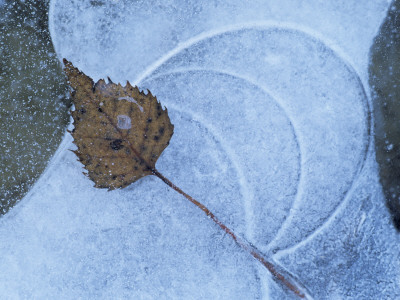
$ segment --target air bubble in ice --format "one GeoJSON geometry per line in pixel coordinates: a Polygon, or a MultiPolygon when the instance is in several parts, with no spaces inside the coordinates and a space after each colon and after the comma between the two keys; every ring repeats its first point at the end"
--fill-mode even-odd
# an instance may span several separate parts
{"type": "Polygon", "coordinates": [[[117,124],[118,128],[123,129],[130,129],[132,127],[131,124],[131,118],[129,116],[125,115],[118,115],[117,118],[117,124]]]}

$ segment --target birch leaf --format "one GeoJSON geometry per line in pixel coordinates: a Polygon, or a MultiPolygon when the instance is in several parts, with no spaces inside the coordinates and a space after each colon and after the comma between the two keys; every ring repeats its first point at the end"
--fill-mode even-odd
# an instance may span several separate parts
{"type": "Polygon", "coordinates": [[[163,109],[160,103],[150,92],[146,94],[127,82],[126,86],[100,80],[96,83],[89,77],[74,67],[72,63],[64,59],[65,71],[73,91],[71,95],[75,108],[71,113],[74,120],[74,128],[71,133],[77,148],[74,152],[87,170],[89,178],[95,183],[95,187],[113,189],[125,187],[130,184],[145,176],[154,174],[157,160],[163,151],[168,145],[173,133],[174,127],[170,121],[167,109],[163,109]]]}

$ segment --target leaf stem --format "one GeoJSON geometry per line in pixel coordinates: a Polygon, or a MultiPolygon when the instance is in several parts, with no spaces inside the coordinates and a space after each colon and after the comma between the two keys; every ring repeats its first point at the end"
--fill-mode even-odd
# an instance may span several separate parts
{"type": "Polygon", "coordinates": [[[158,171],[155,167],[152,171],[154,175],[160,179],[166,184],[177,192],[182,195],[199,208],[211,219],[237,243],[241,248],[245,250],[250,254],[266,268],[273,276],[277,280],[285,286],[296,295],[301,298],[306,298],[306,294],[300,289],[293,278],[288,278],[291,276],[286,272],[280,269],[278,272],[278,267],[272,263],[268,261],[260,251],[250,243],[244,239],[238,236],[229,228],[224,224],[204,205],[186,193],[158,171]],[[285,273],[286,277],[281,273],[285,273]]]}

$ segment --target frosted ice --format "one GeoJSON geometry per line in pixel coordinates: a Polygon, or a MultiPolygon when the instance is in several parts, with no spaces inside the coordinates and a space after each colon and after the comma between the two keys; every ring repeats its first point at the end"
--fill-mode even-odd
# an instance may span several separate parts
{"type": "MultiPolygon", "coordinates": [[[[206,205],[224,222],[299,279],[315,298],[400,298],[399,237],[391,226],[378,181],[371,130],[372,124],[366,71],[369,46],[386,12],[388,1],[310,1],[300,4],[294,1],[254,1],[249,2],[189,1],[67,1],[55,0],[51,2],[50,21],[52,36],[59,58],[65,57],[95,79],[110,76],[114,82],[129,80],[151,90],[168,109],[175,131],[169,147],[164,151],[157,164],[159,170],[184,190],[206,205]]],[[[268,272],[238,247],[199,210],[155,178],[147,177],[124,189],[110,192],[93,188],[73,154],[71,137],[67,134],[47,170],[24,200],[0,221],[0,271],[0,297],[21,298],[253,299],[284,299],[294,296],[272,281],[268,272]]]]}

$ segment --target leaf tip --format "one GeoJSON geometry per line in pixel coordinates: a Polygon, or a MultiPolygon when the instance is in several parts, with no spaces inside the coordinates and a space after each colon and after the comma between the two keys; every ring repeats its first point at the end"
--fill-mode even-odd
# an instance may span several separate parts
{"type": "Polygon", "coordinates": [[[63,58],[64,70],[68,75],[68,72],[70,72],[75,69],[75,68],[72,63],[65,58],[63,58]]]}

